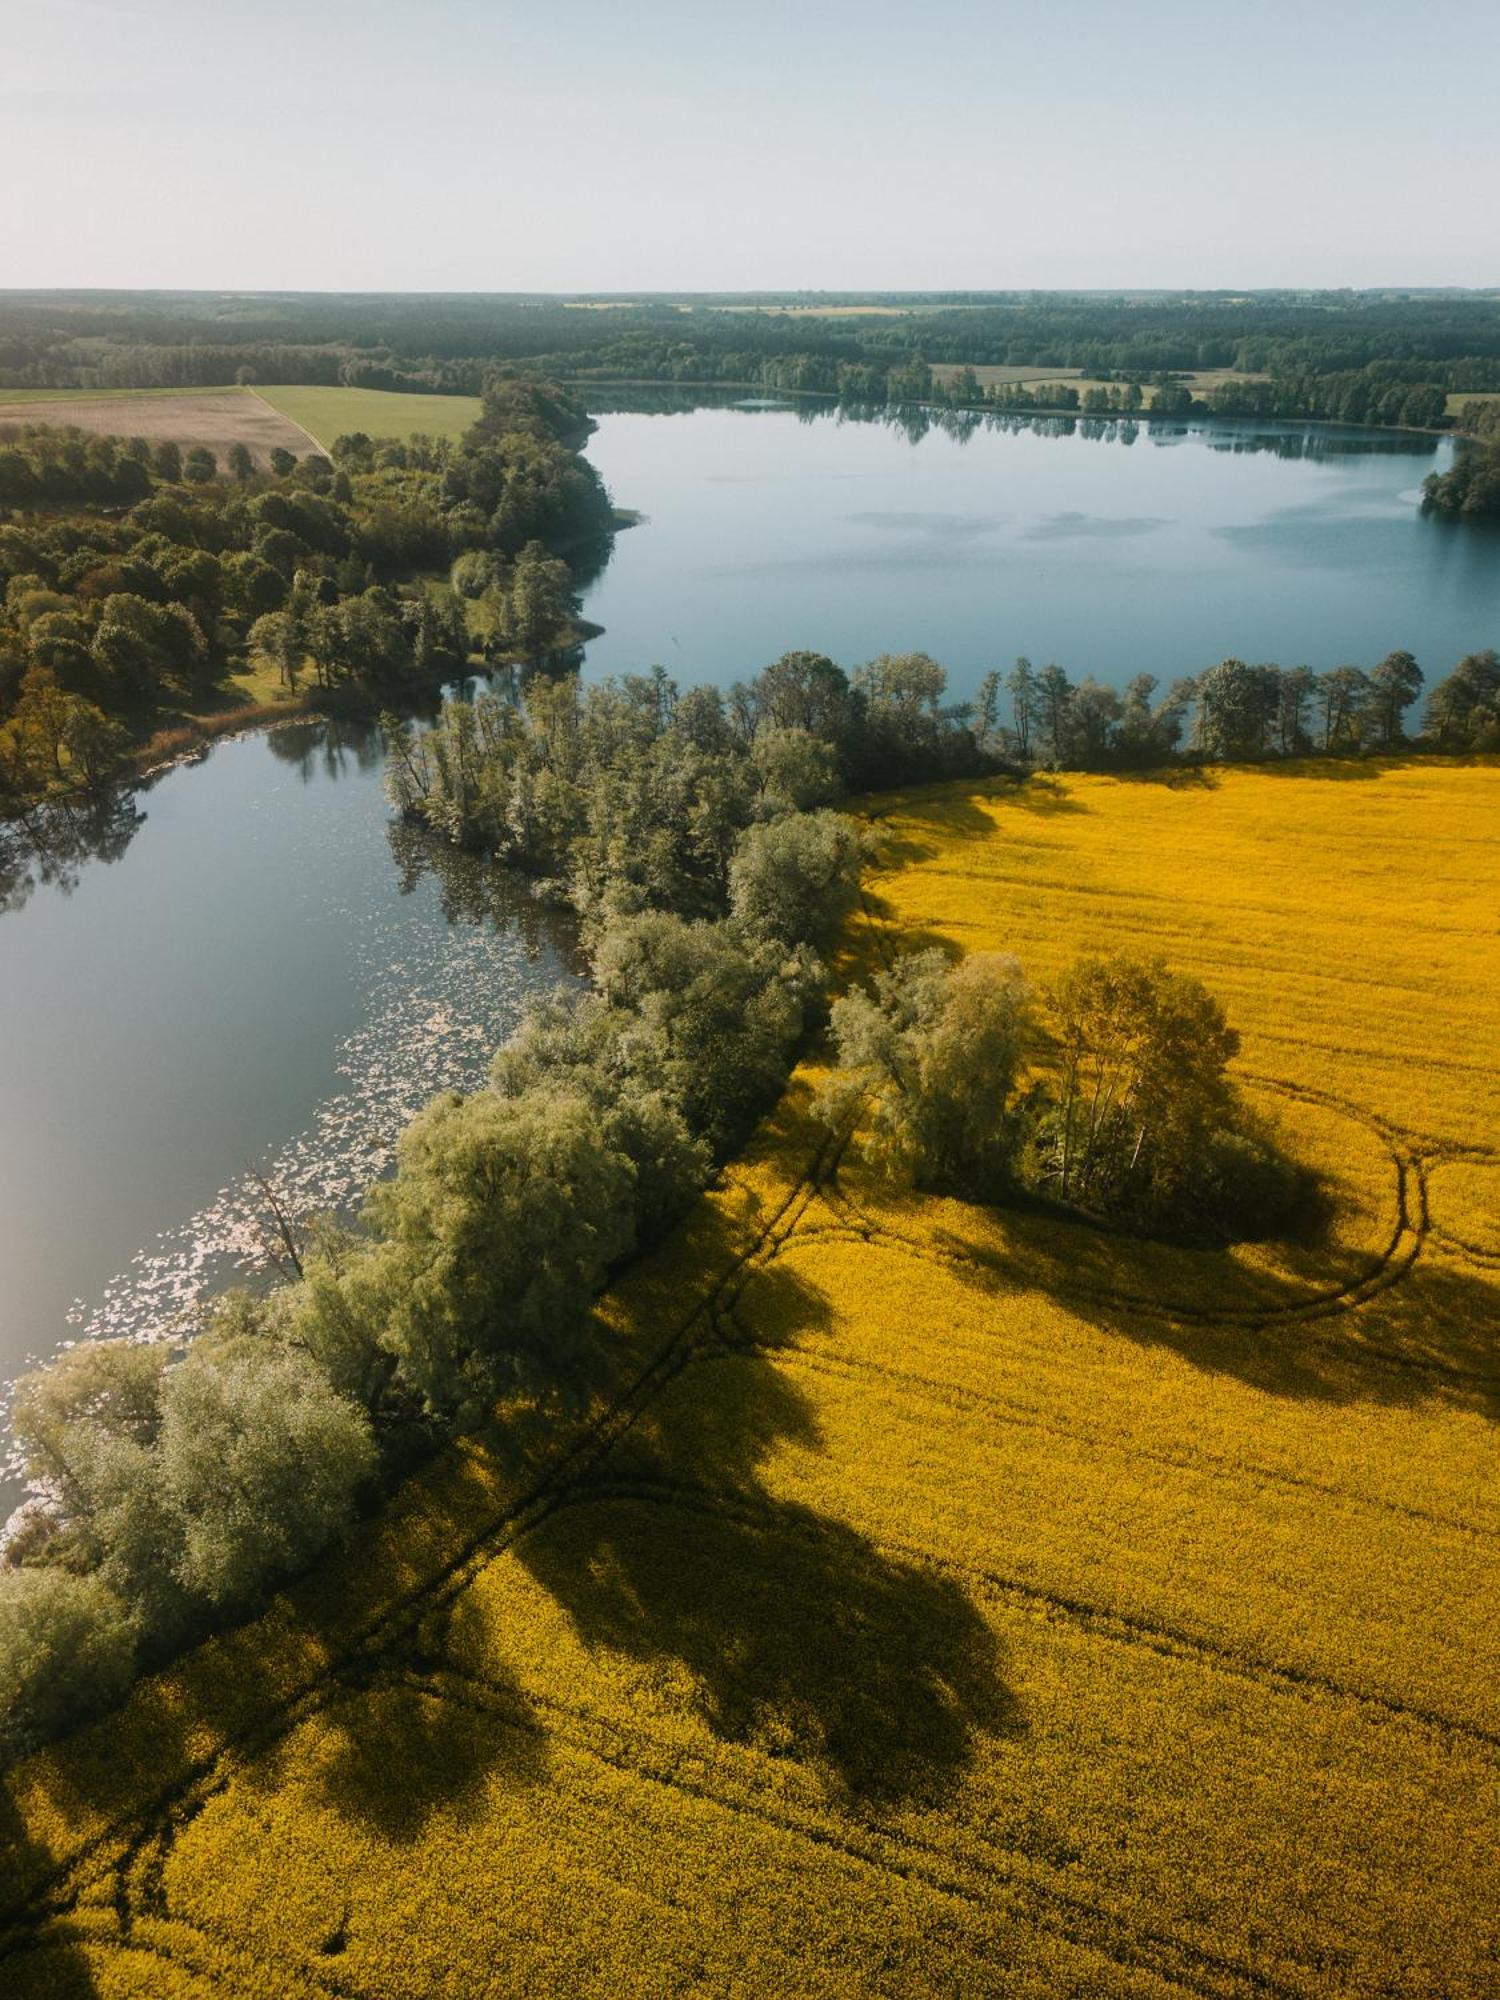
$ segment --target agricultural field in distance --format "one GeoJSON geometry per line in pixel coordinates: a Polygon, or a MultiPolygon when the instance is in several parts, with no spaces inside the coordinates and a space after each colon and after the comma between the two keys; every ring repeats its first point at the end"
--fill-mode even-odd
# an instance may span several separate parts
{"type": "MultiPolygon", "coordinates": [[[[1119,385],[1086,375],[1078,368],[974,364],[973,371],[982,387],[1023,384],[1033,391],[1043,385],[1068,385],[1077,389],[1080,396],[1092,387],[1112,388],[1119,385]]],[[[1249,381],[1266,379],[1261,375],[1230,369],[1185,371],[1178,379],[1198,398],[1206,398],[1222,383],[1229,381],[1249,381]]],[[[932,363],[932,374],[940,384],[950,381],[961,372],[961,364],[932,363]]],[[[1156,389],[1146,384],[1143,388],[1143,407],[1149,409],[1155,400],[1156,389]]]]}
{"type": "Polygon", "coordinates": [[[217,390],[95,392],[46,391],[0,393],[0,434],[9,426],[40,423],[75,427],[101,435],[147,438],[152,444],[173,441],[183,448],[204,444],[222,458],[232,444],[244,442],[261,468],[268,466],[270,450],[281,446],[303,457],[312,443],[308,433],[251,389],[226,388],[217,390]]]}
{"type": "Polygon", "coordinates": [[[478,396],[429,395],[340,387],[300,386],[271,386],[259,392],[269,404],[307,432],[326,449],[341,435],[362,432],[374,439],[403,439],[417,433],[457,442],[472,425],[481,411],[478,396]]]}
{"type": "Polygon", "coordinates": [[[1014,953],[1041,984],[1083,950],[1153,952],[1209,983],[1242,1033],[1241,1086],[1322,1185],[1324,1221],[1302,1241],[1190,1251],[1043,1215],[899,1194],[810,1118],[811,1066],[687,1225],[603,1299],[600,1375],[584,1412],[467,1443],[410,1484],[351,1554],[134,1695],[125,1712],[14,1772],[0,1801],[6,1993],[14,1999],[321,1995],[338,2000],[561,1994],[973,1995],[1040,2000],[1478,2000],[1500,1991],[1500,1067],[1500,764],[1426,761],[957,785],[871,803],[879,854],[839,977],[929,942],[1014,953]]]}

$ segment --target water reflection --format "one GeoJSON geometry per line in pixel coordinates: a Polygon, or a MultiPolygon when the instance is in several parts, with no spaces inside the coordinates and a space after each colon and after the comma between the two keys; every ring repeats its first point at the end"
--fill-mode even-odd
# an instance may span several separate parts
{"type": "Polygon", "coordinates": [[[1240,455],[1268,454],[1284,460],[1320,462],[1369,455],[1433,458],[1443,441],[1438,435],[1293,420],[1151,418],[1148,413],[1084,414],[986,410],[862,402],[806,393],[751,394],[742,389],[647,387],[584,387],[587,406],[592,415],[691,416],[710,409],[760,417],[770,411],[794,416],[802,428],[825,423],[878,426],[897,433],[914,446],[936,433],[963,445],[982,433],[1082,439],[1091,442],[1132,446],[1144,435],[1155,444],[1168,445],[1196,438],[1213,450],[1240,455]]]}
{"type": "Polygon", "coordinates": [[[437,1090],[476,1088],[531,992],[578,976],[577,938],[564,916],[538,906],[506,871],[393,824],[382,784],[382,731],[373,719],[304,720],[266,734],[219,738],[202,756],[92,805],[55,806],[0,828],[0,1005],[8,1057],[0,1081],[0,1202],[8,1283],[0,1291],[0,1381],[67,1335],[177,1336],[212,1292],[263,1263],[261,1173],[292,1212],[348,1208],[390,1163],[396,1134],[437,1090]]]}
{"type": "Polygon", "coordinates": [[[294,768],[304,784],[320,778],[335,779],[369,771],[380,765],[383,754],[383,739],[378,725],[371,717],[314,719],[283,724],[268,733],[267,745],[275,759],[294,768]]]}
{"type": "Polygon", "coordinates": [[[145,820],[134,790],[124,790],[101,798],[38,807],[17,820],[0,820],[0,914],[21,910],[38,888],[51,888],[64,897],[72,894],[89,861],[118,861],[145,820]]]}
{"type": "Polygon", "coordinates": [[[575,923],[567,911],[538,903],[526,878],[486,857],[461,850],[401,821],[393,821],[386,830],[401,895],[410,895],[429,879],[435,886],[443,916],[449,924],[481,925],[518,940],[529,963],[547,958],[582,976],[586,969],[575,923]]]}

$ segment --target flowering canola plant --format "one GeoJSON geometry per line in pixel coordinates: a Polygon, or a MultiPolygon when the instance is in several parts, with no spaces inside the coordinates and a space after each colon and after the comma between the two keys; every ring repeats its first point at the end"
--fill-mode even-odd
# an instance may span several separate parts
{"type": "Polygon", "coordinates": [[[1500,767],[1422,762],[1133,779],[1073,777],[937,789],[873,803],[879,851],[843,974],[928,942],[1013,953],[1042,985],[1082,951],[1157,951],[1210,986],[1243,1036],[1238,1082],[1320,1184],[1323,1221],[1301,1241],[1194,1250],[1116,1236],[1061,1217],[901,1193],[809,1117],[812,1068],[676,1236],[601,1301],[600,1373],[583,1409],[508,1418],[410,1483],[357,1544],[249,1624],[139,1688],[126,1710],[11,1774],[4,1805],[4,1991],[29,1996],[833,1995],[1478,2000],[1500,1986],[1500,767]]]}

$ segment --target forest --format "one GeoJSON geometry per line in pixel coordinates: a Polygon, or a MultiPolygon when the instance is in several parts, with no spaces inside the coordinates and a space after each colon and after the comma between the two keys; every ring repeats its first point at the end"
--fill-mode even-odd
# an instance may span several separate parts
{"type": "Polygon", "coordinates": [[[0,811],[105,782],[144,746],[173,747],[172,724],[189,717],[253,720],[231,675],[248,669],[252,684],[295,694],[304,680],[315,702],[340,694],[391,702],[411,688],[434,688],[469,660],[469,600],[479,600],[490,654],[538,662],[571,638],[573,577],[565,557],[598,559],[614,524],[607,494],[580,449],[591,426],[570,397],[532,377],[492,376],[479,420],[461,443],[340,441],[334,459],[279,450],[263,474],[240,445],[222,468],[210,450],[26,425],[0,448],[0,811]]]}
{"type": "MultiPolygon", "coordinates": [[[[478,393],[495,364],[523,362],[563,379],[747,384],[866,400],[900,400],[933,392],[932,364],[1073,369],[1088,378],[1162,388],[1174,413],[1200,402],[1178,379],[1205,370],[1268,378],[1216,386],[1205,405],[1219,414],[1324,417],[1355,423],[1443,423],[1446,396],[1500,391],[1500,299],[1487,292],[1304,292],[1298,293],[847,295],[768,298],[124,293],[0,293],[0,389],[188,387],[252,382],[338,384],[390,390],[478,393]]],[[[1030,407],[1023,384],[979,399],[1004,407],[1030,407]]]]}

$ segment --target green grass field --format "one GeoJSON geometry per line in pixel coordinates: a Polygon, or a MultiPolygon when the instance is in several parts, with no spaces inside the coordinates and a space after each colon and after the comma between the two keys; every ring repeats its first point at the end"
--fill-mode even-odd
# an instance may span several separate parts
{"type": "Polygon", "coordinates": [[[264,400],[329,448],[339,435],[361,432],[376,439],[402,439],[417,433],[457,442],[479,416],[479,397],[426,395],[316,386],[272,386],[257,390],[264,400]]]}

